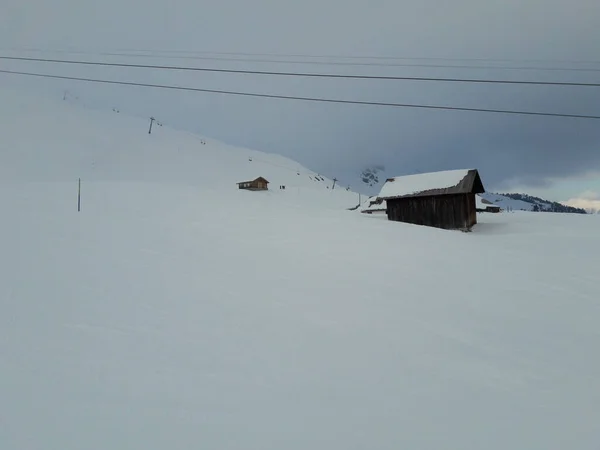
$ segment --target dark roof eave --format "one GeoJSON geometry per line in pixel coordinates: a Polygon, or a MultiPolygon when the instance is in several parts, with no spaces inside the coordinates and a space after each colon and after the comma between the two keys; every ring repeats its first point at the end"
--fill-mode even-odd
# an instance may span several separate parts
{"type": "Polygon", "coordinates": [[[477,193],[475,192],[454,192],[450,191],[442,192],[436,192],[425,191],[406,195],[387,197],[383,197],[384,201],[407,198],[433,197],[455,195],[468,195],[477,193]]]}

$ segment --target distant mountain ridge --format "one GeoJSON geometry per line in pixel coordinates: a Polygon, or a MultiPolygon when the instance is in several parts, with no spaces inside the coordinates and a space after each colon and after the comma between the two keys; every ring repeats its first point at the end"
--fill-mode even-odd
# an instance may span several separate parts
{"type": "Polygon", "coordinates": [[[485,193],[480,196],[504,209],[540,212],[570,213],[583,214],[587,214],[584,208],[578,208],[562,204],[554,201],[550,201],[527,194],[519,193],[505,193],[501,194],[493,193],[485,193]]]}
{"type": "Polygon", "coordinates": [[[532,205],[532,211],[553,212],[566,213],[587,214],[586,209],[566,205],[553,201],[544,200],[544,199],[526,194],[516,193],[506,193],[501,195],[515,200],[519,200],[528,203],[532,205]]]}
{"type": "Polygon", "coordinates": [[[385,171],[385,167],[381,165],[376,165],[364,169],[360,175],[361,181],[368,186],[372,188],[380,183],[380,179],[379,177],[380,173],[385,171]]]}

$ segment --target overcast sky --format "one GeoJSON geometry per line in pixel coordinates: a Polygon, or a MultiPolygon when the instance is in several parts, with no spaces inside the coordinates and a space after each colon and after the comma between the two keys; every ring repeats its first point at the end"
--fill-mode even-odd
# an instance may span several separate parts
{"type": "MultiPolygon", "coordinates": [[[[374,0],[370,2],[351,0],[255,1],[237,0],[208,2],[197,0],[102,0],[1,0],[0,5],[0,41],[3,55],[54,56],[124,62],[173,64],[208,67],[379,75],[482,78],[526,80],[600,82],[600,2],[596,0],[453,0],[374,0]],[[199,52],[237,52],[294,55],[392,56],[396,60],[290,57],[278,59],[299,61],[303,64],[196,59],[200,56],[272,60],[276,57],[209,55],[199,52]],[[162,58],[99,56],[101,52],[137,52],[148,49],[162,58]],[[9,51],[26,48],[53,50],[78,49],[87,54],[30,53],[9,51]],[[177,59],[175,51],[188,51],[187,59],[177,59]],[[332,62],[357,63],[361,65],[323,64],[332,62]],[[452,65],[471,66],[459,68],[439,67],[452,65]]],[[[315,103],[121,87],[36,79],[17,81],[29,87],[58,93],[66,89],[94,107],[118,107],[124,112],[147,117],[153,115],[175,127],[190,130],[234,144],[290,156],[309,167],[358,187],[358,174],[369,165],[385,165],[386,176],[465,167],[479,167],[486,188],[503,191],[517,188],[563,200],[600,193],[600,121],[315,103]]],[[[57,74],[183,85],[213,89],[359,100],[600,115],[600,88],[485,85],[396,81],[340,80],[268,77],[264,76],[45,65],[38,63],[0,61],[0,69],[26,70],[57,74]]],[[[2,74],[0,82],[15,83],[15,78],[2,74]]]]}

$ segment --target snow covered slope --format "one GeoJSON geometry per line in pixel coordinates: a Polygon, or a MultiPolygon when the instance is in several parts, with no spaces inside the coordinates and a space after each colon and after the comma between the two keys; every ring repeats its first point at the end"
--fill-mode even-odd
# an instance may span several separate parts
{"type": "Polygon", "coordinates": [[[481,197],[486,199],[499,206],[503,209],[509,209],[517,211],[532,211],[534,206],[532,203],[526,202],[521,200],[517,200],[507,197],[503,196],[499,194],[491,193],[486,192],[486,193],[479,194],[481,197]]]}
{"type": "Polygon", "coordinates": [[[492,202],[506,210],[535,211],[549,212],[570,213],[584,214],[590,212],[583,209],[551,201],[548,201],[537,197],[526,194],[511,193],[502,195],[493,193],[485,193],[480,195],[487,200],[492,202]]]}
{"type": "Polygon", "coordinates": [[[344,209],[353,194],[333,191],[290,169],[291,161],[253,152],[265,161],[256,172],[244,152],[163,129],[144,137],[142,122],[111,115],[32,104],[16,120],[4,110],[23,106],[3,100],[0,136],[10,136],[0,151],[2,219],[0,233],[0,449],[208,449],[249,450],[458,449],[596,450],[600,441],[598,423],[600,394],[598,265],[600,216],[545,214],[482,214],[472,234],[402,224],[344,209]],[[234,183],[257,172],[275,183],[274,192],[240,192],[234,183]],[[84,181],[82,211],[77,214],[75,180],[81,171],[84,181]],[[25,131],[44,117],[50,125],[36,136],[25,131]],[[296,187],[279,193],[280,180],[296,187]]]}
{"type": "MultiPolygon", "coordinates": [[[[0,181],[76,181],[80,176],[85,184],[92,181],[117,181],[166,183],[200,187],[210,197],[217,193],[237,190],[236,183],[264,176],[270,183],[268,196],[284,196],[289,201],[299,201],[298,193],[302,192],[302,200],[318,201],[337,207],[350,207],[358,205],[358,195],[338,185],[332,193],[333,181],[318,174],[285,157],[227,145],[192,134],[154,125],[152,134],[148,134],[149,122],[117,113],[82,109],[66,102],[38,98],[22,92],[0,89],[0,129],[2,136],[0,181]],[[279,189],[279,185],[285,185],[285,192],[279,189]]],[[[213,199],[205,198],[208,208],[213,199]]]]}

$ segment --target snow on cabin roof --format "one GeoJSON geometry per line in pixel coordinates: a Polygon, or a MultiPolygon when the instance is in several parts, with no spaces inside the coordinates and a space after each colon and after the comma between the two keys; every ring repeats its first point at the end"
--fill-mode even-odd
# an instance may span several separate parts
{"type": "Polygon", "coordinates": [[[480,193],[484,192],[483,184],[476,169],[463,169],[459,170],[452,170],[419,174],[389,178],[383,186],[378,197],[386,199],[400,197],[406,197],[430,195],[443,195],[465,193],[480,193]]]}

